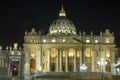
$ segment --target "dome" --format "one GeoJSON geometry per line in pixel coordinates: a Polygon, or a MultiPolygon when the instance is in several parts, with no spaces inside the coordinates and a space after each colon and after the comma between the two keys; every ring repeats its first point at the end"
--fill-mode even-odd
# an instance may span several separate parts
{"type": "Polygon", "coordinates": [[[64,9],[62,8],[64,7],[62,7],[59,13],[59,18],[53,21],[51,25],[50,26],[49,30],[49,34],[67,34],[65,35],[69,34],[74,35],[76,34],[76,30],[75,26],[72,21],[66,18],[66,14],[64,9]]]}

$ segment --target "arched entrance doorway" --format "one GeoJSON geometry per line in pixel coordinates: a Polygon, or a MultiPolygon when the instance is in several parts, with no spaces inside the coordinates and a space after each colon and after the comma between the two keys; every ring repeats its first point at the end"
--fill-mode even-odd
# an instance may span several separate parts
{"type": "Polygon", "coordinates": [[[110,61],[106,60],[107,64],[106,65],[106,70],[107,72],[111,72],[111,65],[110,61]]]}
{"type": "Polygon", "coordinates": [[[75,65],[74,60],[75,54],[75,50],[71,48],[71,49],[68,50],[68,69],[69,71],[73,71],[74,67],[74,63],[75,65]]]}
{"type": "Polygon", "coordinates": [[[52,48],[50,51],[50,56],[51,60],[50,65],[50,69],[51,71],[55,71],[56,67],[56,63],[58,51],[56,48],[52,48]]]}
{"type": "Polygon", "coordinates": [[[66,51],[64,50],[62,50],[62,65],[59,66],[62,66],[62,71],[65,71],[66,69],[66,51]]]}
{"type": "Polygon", "coordinates": [[[35,59],[31,59],[30,62],[30,72],[33,73],[35,72],[36,68],[36,63],[35,59]]]}
{"type": "Polygon", "coordinates": [[[88,48],[87,49],[86,48],[84,52],[85,58],[85,62],[87,66],[87,70],[90,71],[91,71],[91,50],[92,49],[88,48]]]}

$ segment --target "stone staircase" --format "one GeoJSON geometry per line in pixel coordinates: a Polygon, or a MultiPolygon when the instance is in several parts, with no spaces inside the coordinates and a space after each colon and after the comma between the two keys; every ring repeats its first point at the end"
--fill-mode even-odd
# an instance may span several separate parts
{"type": "MultiPolygon", "coordinates": [[[[37,76],[36,79],[39,80],[39,78],[42,78],[40,80],[45,80],[43,79],[48,80],[46,79],[51,80],[101,80],[101,73],[97,72],[86,72],[88,73],[84,72],[46,72],[48,73],[44,73],[46,74],[42,76],[37,76]]],[[[112,80],[112,75],[109,73],[105,73],[103,74],[104,76],[103,77],[109,80],[112,80]]]]}

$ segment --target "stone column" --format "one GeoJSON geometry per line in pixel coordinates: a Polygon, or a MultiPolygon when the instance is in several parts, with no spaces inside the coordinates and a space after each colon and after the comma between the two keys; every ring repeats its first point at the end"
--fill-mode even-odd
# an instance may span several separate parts
{"type": "Polygon", "coordinates": [[[37,47],[35,50],[35,54],[36,66],[36,71],[39,71],[40,67],[41,55],[40,51],[37,47]]]}
{"type": "Polygon", "coordinates": [[[42,66],[42,47],[40,50],[40,65],[41,69],[43,69],[42,66]]]}
{"type": "Polygon", "coordinates": [[[74,58],[74,72],[78,71],[76,69],[76,57],[77,51],[75,51],[74,58]]]}
{"type": "MultiPolygon", "coordinates": [[[[80,66],[81,66],[83,61],[82,57],[83,55],[82,56],[82,51],[80,49],[80,66]]],[[[80,69],[80,68],[79,67],[79,69],[80,69]]]]}
{"type": "Polygon", "coordinates": [[[91,68],[92,69],[91,72],[93,72],[95,70],[94,65],[94,59],[95,61],[94,56],[95,53],[92,51],[94,53],[91,53],[91,65],[92,63],[91,68]]]}
{"type": "Polygon", "coordinates": [[[59,60],[58,61],[59,57],[59,51],[56,56],[56,67],[55,71],[58,72],[59,60]]]}
{"type": "Polygon", "coordinates": [[[84,49],[82,53],[83,57],[83,63],[81,64],[86,64],[86,59],[84,51],[84,49]]]}
{"type": "Polygon", "coordinates": [[[60,58],[60,66],[59,64],[60,68],[60,72],[62,72],[62,56],[61,49],[59,50],[60,58]]]}
{"type": "Polygon", "coordinates": [[[21,59],[17,60],[19,61],[19,68],[18,77],[22,76],[21,75],[21,59]]]}
{"type": "Polygon", "coordinates": [[[48,71],[50,71],[50,61],[51,63],[50,58],[50,50],[48,48],[48,71]]]}
{"type": "Polygon", "coordinates": [[[8,58],[8,77],[11,77],[11,61],[9,57],[8,58]]]}
{"type": "Polygon", "coordinates": [[[31,74],[30,73],[30,63],[26,62],[24,66],[24,73],[27,75],[31,74]]]}
{"type": "Polygon", "coordinates": [[[27,53],[26,51],[25,55],[25,59],[24,70],[24,74],[25,80],[31,80],[30,69],[30,57],[31,57],[28,51],[27,53]]]}
{"type": "Polygon", "coordinates": [[[25,56],[25,60],[24,69],[24,73],[25,75],[29,75],[30,73],[30,61],[29,57],[30,57],[28,53],[26,53],[25,56]]]}
{"type": "Polygon", "coordinates": [[[66,50],[66,72],[68,72],[68,50],[66,50]]]}

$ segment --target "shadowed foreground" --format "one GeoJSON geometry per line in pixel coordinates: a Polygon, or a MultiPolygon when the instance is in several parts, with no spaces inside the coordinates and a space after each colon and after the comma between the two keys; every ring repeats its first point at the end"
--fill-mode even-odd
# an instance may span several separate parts
{"type": "MultiPolygon", "coordinates": [[[[101,77],[101,73],[94,73],[96,72],[88,73],[80,73],[74,72],[70,73],[69,71],[69,73],[65,72],[66,73],[62,72],[61,73],[53,72],[52,73],[50,72],[46,73],[46,74],[39,76],[34,77],[36,76],[31,76],[30,75],[31,79],[27,79],[23,78],[13,77],[10,79],[9,80],[120,80],[120,76],[116,75],[114,75],[114,76],[108,73],[106,73],[102,76],[101,77]],[[100,79],[103,78],[105,79],[100,79]]],[[[7,80],[9,79],[5,77],[0,77],[0,80],[7,80]]]]}

